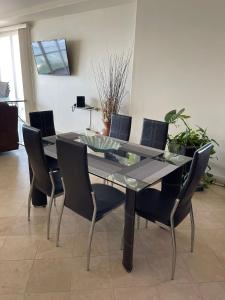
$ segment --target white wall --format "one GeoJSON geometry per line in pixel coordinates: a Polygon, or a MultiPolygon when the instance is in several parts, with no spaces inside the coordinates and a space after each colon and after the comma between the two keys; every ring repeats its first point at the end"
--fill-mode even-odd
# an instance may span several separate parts
{"type": "MultiPolygon", "coordinates": [[[[214,162],[214,173],[225,180],[225,123],[224,119],[225,107],[225,41],[224,37],[225,29],[225,20],[224,16],[225,4],[224,0],[169,0],[138,0],[136,19],[136,2],[67,16],[43,20],[34,23],[31,32],[32,40],[40,40],[64,37],[68,42],[69,53],[73,75],[69,77],[59,77],[39,75],[35,72],[36,109],[54,109],[56,129],[61,131],[78,130],[85,128],[88,124],[88,115],[84,112],[71,113],[71,106],[76,100],[76,95],[85,95],[88,103],[98,105],[98,97],[94,81],[91,64],[107,56],[107,51],[114,53],[132,47],[135,40],[132,98],[131,104],[128,108],[129,96],[123,109],[124,113],[129,111],[133,118],[131,139],[139,142],[143,117],[153,118],[162,120],[166,112],[172,109],[185,107],[188,114],[192,115],[192,124],[208,128],[209,135],[217,140],[220,145],[218,152],[219,160],[214,162]],[[134,39],[135,25],[136,31],[134,39]]],[[[96,129],[101,129],[100,114],[94,114],[94,125],[96,129]]],[[[131,82],[129,81],[127,89],[131,90],[131,82]]]]}
{"type": "MultiPolygon", "coordinates": [[[[95,84],[92,69],[92,65],[106,57],[110,53],[125,51],[133,47],[134,42],[136,11],[136,2],[118,6],[96,10],[78,14],[70,15],[39,21],[33,24],[31,31],[31,35],[32,41],[59,38],[64,38],[67,40],[70,64],[72,71],[72,76],[59,77],[55,76],[38,75],[34,67],[35,78],[36,104],[36,110],[53,109],[55,118],[56,130],[63,131],[82,130],[88,126],[88,120],[89,116],[88,112],[82,111],[71,112],[71,105],[76,102],[76,96],[85,94],[87,103],[91,105],[96,105],[99,107],[97,90],[95,84]]],[[[96,130],[102,129],[101,117],[99,113],[95,113],[93,122],[96,130]]],[[[128,111],[130,92],[127,100],[123,111],[128,111]]],[[[129,92],[131,88],[131,75],[128,84],[129,92]]]]}
{"type": "Polygon", "coordinates": [[[217,140],[220,145],[218,152],[219,161],[215,163],[214,173],[225,180],[225,37],[225,20],[224,16],[225,6],[225,1],[219,0],[138,0],[136,26],[135,54],[134,63],[133,84],[132,99],[130,113],[134,117],[132,129],[132,140],[139,141],[143,116],[162,120],[166,112],[172,109],[185,107],[187,111],[192,117],[192,123],[208,128],[209,135],[217,140]]]}

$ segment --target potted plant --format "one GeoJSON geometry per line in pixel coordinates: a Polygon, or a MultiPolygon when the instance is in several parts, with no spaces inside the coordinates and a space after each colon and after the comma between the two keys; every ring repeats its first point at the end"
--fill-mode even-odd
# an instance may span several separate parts
{"type": "Polygon", "coordinates": [[[111,118],[112,114],[119,113],[123,99],[127,95],[126,84],[129,71],[129,67],[131,58],[131,53],[130,52],[126,53],[118,54],[113,54],[109,56],[106,62],[102,62],[92,69],[94,69],[95,80],[99,96],[102,114],[102,118],[104,125],[103,135],[108,135],[110,130],[111,118]]]}
{"type": "MultiPolygon", "coordinates": [[[[215,147],[218,143],[207,135],[207,130],[197,126],[195,128],[191,128],[187,121],[191,117],[185,114],[184,115],[185,110],[184,108],[179,111],[175,110],[170,111],[166,114],[164,120],[170,124],[174,124],[177,127],[179,127],[179,120],[184,124],[185,129],[181,131],[174,135],[168,135],[168,147],[169,151],[193,157],[195,151],[207,143],[211,142],[213,146],[211,153],[211,158],[216,154],[215,147]]],[[[205,174],[202,180],[202,187],[208,187],[209,184],[213,183],[214,179],[212,174],[210,172],[211,168],[208,164],[208,169],[205,174]]]]}

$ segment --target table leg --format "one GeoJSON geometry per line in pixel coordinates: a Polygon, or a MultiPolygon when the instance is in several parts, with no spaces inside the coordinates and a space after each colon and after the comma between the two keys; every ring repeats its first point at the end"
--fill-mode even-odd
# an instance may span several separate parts
{"type": "Polygon", "coordinates": [[[123,265],[127,272],[131,272],[133,268],[133,249],[134,239],[135,219],[135,211],[136,193],[135,191],[128,189],[126,191],[125,216],[124,237],[123,259],[123,265]]]}

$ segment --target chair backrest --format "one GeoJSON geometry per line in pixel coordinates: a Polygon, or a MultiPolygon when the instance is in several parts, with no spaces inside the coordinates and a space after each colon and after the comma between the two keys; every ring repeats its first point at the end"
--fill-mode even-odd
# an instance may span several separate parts
{"type": "Polygon", "coordinates": [[[146,146],[164,150],[166,145],[168,133],[168,123],[160,121],[148,119],[144,118],[141,139],[140,144],[146,146]]]}
{"type": "Polygon", "coordinates": [[[81,143],[67,140],[59,138],[56,142],[57,148],[58,163],[63,180],[65,188],[65,206],[66,206],[78,214],[89,220],[93,219],[92,218],[94,207],[92,198],[91,193],[92,189],[88,172],[87,153],[87,146],[81,143]]]}
{"type": "Polygon", "coordinates": [[[124,115],[116,114],[112,114],[111,121],[110,131],[109,136],[115,138],[126,141],[128,141],[130,136],[131,127],[132,117],[124,115]]]}
{"type": "Polygon", "coordinates": [[[166,198],[177,198],[180,192],[182,186],[183,178],[183,167],[179,167],[179,168],[175,170],[171,173],[162,178],[161,183],[161,192],[165,194],[166,196],[166,198]]]}
{"type": "Polygon", "coordinates": [[[181,200],[176,211],[175,216],[175,221],[176,223],[180,223],[186,216],[190,211],[191,203],[191,199],[201,179],[204,174],[207,167],[211,152],[212,148],[213,147],[211,143],[208,143],[196,151],[194,155],[188,176],[177,198],[181,200]]]}
{"type": "Polygon", "coordinates": [[[45,111],[31,112],[29,114],[30,120],[30,124],[31,126],[40,130],[43,138],[44,137],[53,135],[57,134],[55,132],[54,122],[53,111],[51,110],[47,111],[45,111]]]}
{"type": "Polygon", "coordinates": [[[49,172],[42,144],[42,136],[40,130],[24,124],[22,129],[23,131],[24,144],[32,170],[34,178],[34,183],[37,188],[44,193],[48,195],[52,194],[51,193],[52,186],[49,174],[49,172]]]}

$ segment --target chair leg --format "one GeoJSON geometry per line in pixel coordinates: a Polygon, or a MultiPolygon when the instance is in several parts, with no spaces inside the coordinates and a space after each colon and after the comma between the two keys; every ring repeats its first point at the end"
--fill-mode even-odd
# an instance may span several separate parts
{"type": "Polygon", "coordinates": [[[65,196],[64,194],[64,197],[61,209],[59,216],[57,227],[57,234],[56,243],[56,247],[59,247],[59,240],[60,230],[62,217],[64,208],[65,196]]]}
{"type": "Polygon", "coordinates": [[[141,229],[140,228],[140,216],[137,215],[137,230],[141,229]]]}
{"type": "Polygon", "coordinates": [[[54,196],[54,190],[53,188],[51,195],[49,205],[48,217],[47,222],[47,239],[51,238],[50,237],[50,224],[51,212],[54,196]]]}
{"type": "Polygon", "coordinates": [[[91,248],[93,236],[95,223],[95,218],[92,219],[91,227],[89,233],[88,245],[87,254],[87,271],[91,270],[90,269],[90,260],[91,248]]]}
{"type": "Polygon", "coordinates": [[[175,230],[173,224],[171,227],[171,231],[172,247],[172,267],[171,280],[175,279],[174,278],[175,273],[176,261],[176,245],[175,230]]]}
{"type": "MultiPolygon", "coordinates": [[[[137,230],[141,229],[140,228],[140,216],[137,216],[137,230]]],[[[148,226],[148,221],[149,220],[145,219],[145,227],[147,230],[148,226]]]]}
{"type": "Polygon", "coordinates": [[[148,220],[146,218],[145,223],[145,227],[147,230],[148,226],[148,220]]]}
{"type": "Polygon", "coordinates": [[[191,207],[190,212],[191,228],[191,252],[195,251],[194,250],[194,246],[195,234],[195,227],[194,218],[192,204],[191,207]]]}
{"type": "Polygon", "coordinates": [[[30,187],[30,189],[28,199],[28,221],[30,221],[30,215],[31,205],[32,195],[34,184],[34,177],[33,175],[32,181],[30,187]]]}
{"type": "Polygon", "coordinates": [[[176,199],[174,206],[171,212],[170,219],[170,227],[172,243],[172,269],[171,280],[173,280],[174,279],[176,263],[176,239],[175,234],[174,221],[174,217],[175,213],[180,201],[179,199],[176,199]]]}
{"type": "Polygon", "coordinates": [[[96,218],[97,209],[95,196],[94,192],[91,192],[93,203],[94,209],[92,219],[91,225],[89,233],[88,245],[87,254],[87,271],[91,270],[90,269],[90,259],[91,249],[92,241],[94,230],[94,229],[96,218]]]}

